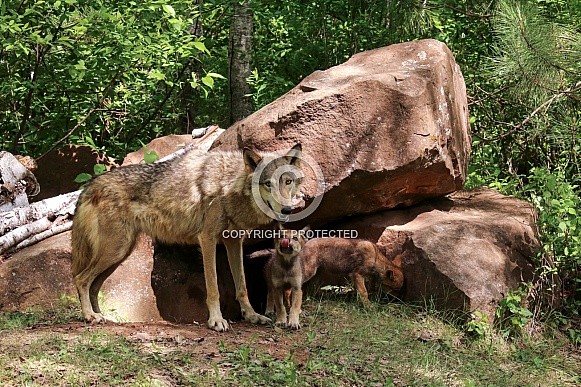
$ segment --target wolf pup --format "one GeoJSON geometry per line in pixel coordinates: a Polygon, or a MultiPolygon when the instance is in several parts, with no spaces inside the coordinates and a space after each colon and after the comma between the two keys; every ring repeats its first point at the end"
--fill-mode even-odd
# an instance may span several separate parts
{"type": "Polygon", "coordinates": [[[241,152],[210,152],[190,151],[172,159],[151,164],[143,164],[121,167],[93,179],[82,192],[76,206],[72,232],[72,267],[73,279],[79,294],[83,318],[89,322],[107,321],[101,313],[98,301],[98,293],[103,283],[132,252],[138,235],[143,232],[158,241],[169,244],[199,244],[202,252],[209,313],[208,327],[217,331],[226,331],[230,327],[221,314],[216,269],[216,244],[221,240],[225,246],[243,318],[253,323],[266,324],[270,319],[255,312],[248,299],[242,259],[242,238],[225,238],[224,233],[229,230],[250,230],[273,221],[255,202],[253,194],[253,180],[259,183],[258,191],[262,199],[277,217],[283,219],[292,212],[292,202],[300,187],[300,173],[294,173],[292,168],[298,168],[302,147],[298,143],[283,156],[272,154],[260,155],[246,148],[241,152]],[[254,176],[257,169],[262,171],[258,179],[254,176]],[[283,167],[284,173],[274,172],[283,167]]]}
{"type": "Polygon", "coordinates": [[[365,284],[366,278],[379,283],[382,290],[392,294],[397,293],[404,284],[404,276],[401,267],[401,254],[392,261],[388,260],[375,244],[367,240],[336,238],[316,238],[308,241],[303,248],[299,256],[303,270],[303,282],[310,280],[318,271],[334,277],[350,277],[362,301],[366,306],[370,306],[367,290],[365,284]]]}
{"type": "Polygon", "coordinates": [[[309,230],[308,226],[299,231],[280,228],[278,231],[274,242],[275,248],[272,252],[272,256],[265,266],[265,275],[268,287],[266,313],[270,314],[274,312],[274,307],[276,307],[276,324],[294,329],[300,329],[299,316],[301,312],[303,276],[302,267],[299,257],[299,254],[307,241],[305,233],[309,230]],[[288,321],[285,303],[290,306],[288,321]],[[288,296],[290,291],[290,301],[288,296]]]}

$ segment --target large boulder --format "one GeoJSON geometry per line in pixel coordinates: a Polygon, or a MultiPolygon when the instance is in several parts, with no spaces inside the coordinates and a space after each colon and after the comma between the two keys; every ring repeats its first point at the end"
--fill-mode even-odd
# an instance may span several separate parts
{"type": "Polygon", "coordinates": [[[72,275],[70,265],[70,233],[64,233],[48,239],[18,252],[5,262],[0,264],[0,310],[24,310],[29,307],[38,305],[44,307],[51,305],[63,295],[68,296],[76,296],[76,290],[72,282],[72,275]]]}
{"type": "Polygon", "coordinates": [[[535,210],[532,205],[517,199],[505,196],[494,190],[485,187],[470,191],[459,191],[448,196],[405,209],[392,210],[355,218],[332,225],[330,228],[357,230],[359,236],[375,241],[390,257],[403,252],[403,266],[405,283],[401,297],[404,301],[434,306],[443,310],[454,310],[461,313],[477,311],[488,315],[491,322],[494,318],[494,313],[500,299],[507,295],[511,289],[517,289],[523,281],[533,280],[534,268],[531,260],[540,246],[536,237],[535,210]]]}
{"type": "Polygon", "coordinates": [[[304,170],[308,177],[304,191],[307,204],[324,190],[324,197],[318,208],[307,220],[314,225],[346,216],[369,213],[402,205],[410,205],[430,197],[438,197],[462,188],[465,181],[471,143],[467,101],[463,76],[450,51],[443,43],[430,39],[394,45],[356,54],[345,63],[324,71],[317,71],[306,78],[296,87],[272,103],[232,126],[214,142],[213,149],[230,150],[244,146],[263,151],[285,150],[299,141],[303,146],[303,152],[313,160],[303,160],[320,166],[324,180],[321,184],[315,183],[315,172],[307,166],[304,170]]]}
{"type": "MultiPolygon", "coordinates": [[[[323,235],[331,229],[356,230],[358,237],[374,240],[390,259],[403,252],[403,266],[405,281],[401,296],[404,301],[434,306],[443,310],[454,310],[462,314],[476,310],[488,315],[491,321],[499,300],[522,283],[532,279],[534,273],[531,259],[539,246],[535,234],[534,209],[532,205],[485,188],[459,192],[404,209],[389,210],[328,224],[315,231],[315,235],[323,235]]],[[[123,321],[148,321],[165,320],[175,322],[205,321],[207,317],[205,286],[200,251],[192,246],[153,246],[148,238],[143,237],[132,254],[103,285],[103,308],[108,316],[123,321]]],[[[22,309],[34,305],[49,305],[63,295],[76,296],[70,269],[70,233],[65,233],[18,252],[0,266],[0,310],[22,309]]],[[[224,248],[218,246],[217,261],[222,309],[225,317],[231,319],[240,318],[240,313],[224,248]]],[[[264,311],[266,297],[266,287],[263,275],[264,259],[245,259],[245,269],[250,300],[257,311],[264,311]]],[[[247,254],[270,246],[269,242],[244,247],[247,254]]]]}

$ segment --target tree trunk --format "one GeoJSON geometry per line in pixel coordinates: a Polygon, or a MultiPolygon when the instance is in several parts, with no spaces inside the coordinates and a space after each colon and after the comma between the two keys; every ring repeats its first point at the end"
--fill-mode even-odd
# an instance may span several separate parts
{"type": "MultiPolygon", "coordinates": [[[[199,90],[194,89],[189,82],[194,74],[198,80],[201,79],[202,68],[200,62],[197,57],[193,57],[186,65],[187,67],[184,73],[183,79],[186,80],[180,96],[182,112],[180,116],[180,123],[184,133],[191,133],[195,126],[194,121],[197,113],[196,108],[197,105],[194,101],[199,92],[199,90]]],[[[196,37],[201,37],[203,32],[202,22],[199,18],[195,18],[193,24],[189,29],[190,34],[196,37]]],[[[193,2],[198,5],[198,9],[201,9],[203,5],[203,0],[197,0],[193,2]]]]}
{"type": "Polygon", "coordinates": [[[250,97],[251,89],[247,81],[248,78],[251,74],[251,56],[253,27],[253,15],[249,7],[249,1],[243,3],[235,2],[234,9],[234,13],[231,19],[230,34],[229,59],[229,98],[230,124],[231,124],[249,115],[253,112],[252,102],[250,97]]]}

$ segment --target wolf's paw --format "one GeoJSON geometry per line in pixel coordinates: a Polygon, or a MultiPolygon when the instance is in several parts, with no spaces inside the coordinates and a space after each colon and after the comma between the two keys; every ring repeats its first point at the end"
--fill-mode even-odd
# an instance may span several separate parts
{"type": "Polygon", "coordinates": [[[295,330],[299,330],[300,328],[299,318],[289,318],[289,320],[287,326],[289,328],[295,330]]]}
{"type": "Polygon", "coordinates": [[[97,313],[93,312],[83,317],[86,322],[92,324],[108,323],[113,321],[106,318],[100,313],[97,313]]]}
{"type": "Polygon", "coordinates": [[[227,321],[225,319],[221,318],[217,318],[213,319],[209,319],[208,322],[208,326],[209,328],[218,332],[224,332],[229,330],[229,325],[227,321]]]}
{"type": "Polygon", "coordinates": [[[247,321],[251,323],[256,324],[258,323],[264,325],[269,323],[273,321],[271,319],[267,317],[254,312],[255,313],[249,313],[243,314],[245,321],[247,321]]]}
{"type": "Polygon", "coordinates": [[[277,319],[275,323],[275,326],[284,328],[287,327],[287,321],[286,317],[283,319],[277,319]]]}

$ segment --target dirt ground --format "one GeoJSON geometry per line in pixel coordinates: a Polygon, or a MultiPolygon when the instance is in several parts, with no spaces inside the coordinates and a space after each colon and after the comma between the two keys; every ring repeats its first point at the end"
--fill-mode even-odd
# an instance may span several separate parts
{"type": "Polygon", "coordinates": [[[30,329],[31,333],[38,335],[46,333],[60,333],[66,335],[68,339],[73,341],[88,332],[117,335],[125,337],[129,341],[141,342],[145,347],[179,347],[183,351],[191,352],[194,358],[197,354],[202,362],[208,361],[215,362],[225,360],[226,355],[219,348],[237,348],[244,344],[250,344],[261,352],[269,355],[274,359],[285,359],[293,350],[293,359],[301,363],[307,359],[309,351],[300,348],[295,344],[303,342],[306,338],[306,334],[302,331],[291,331],[271,326],[256,325],[241,321],[237,322],[230,322],[230,330],[226,332],[216,332],[210,329],[204,324],[175,324],[163,322],[149,323],[111,323],[90,325],[80,321],[54,325],[37,325],[30,329]]]}

